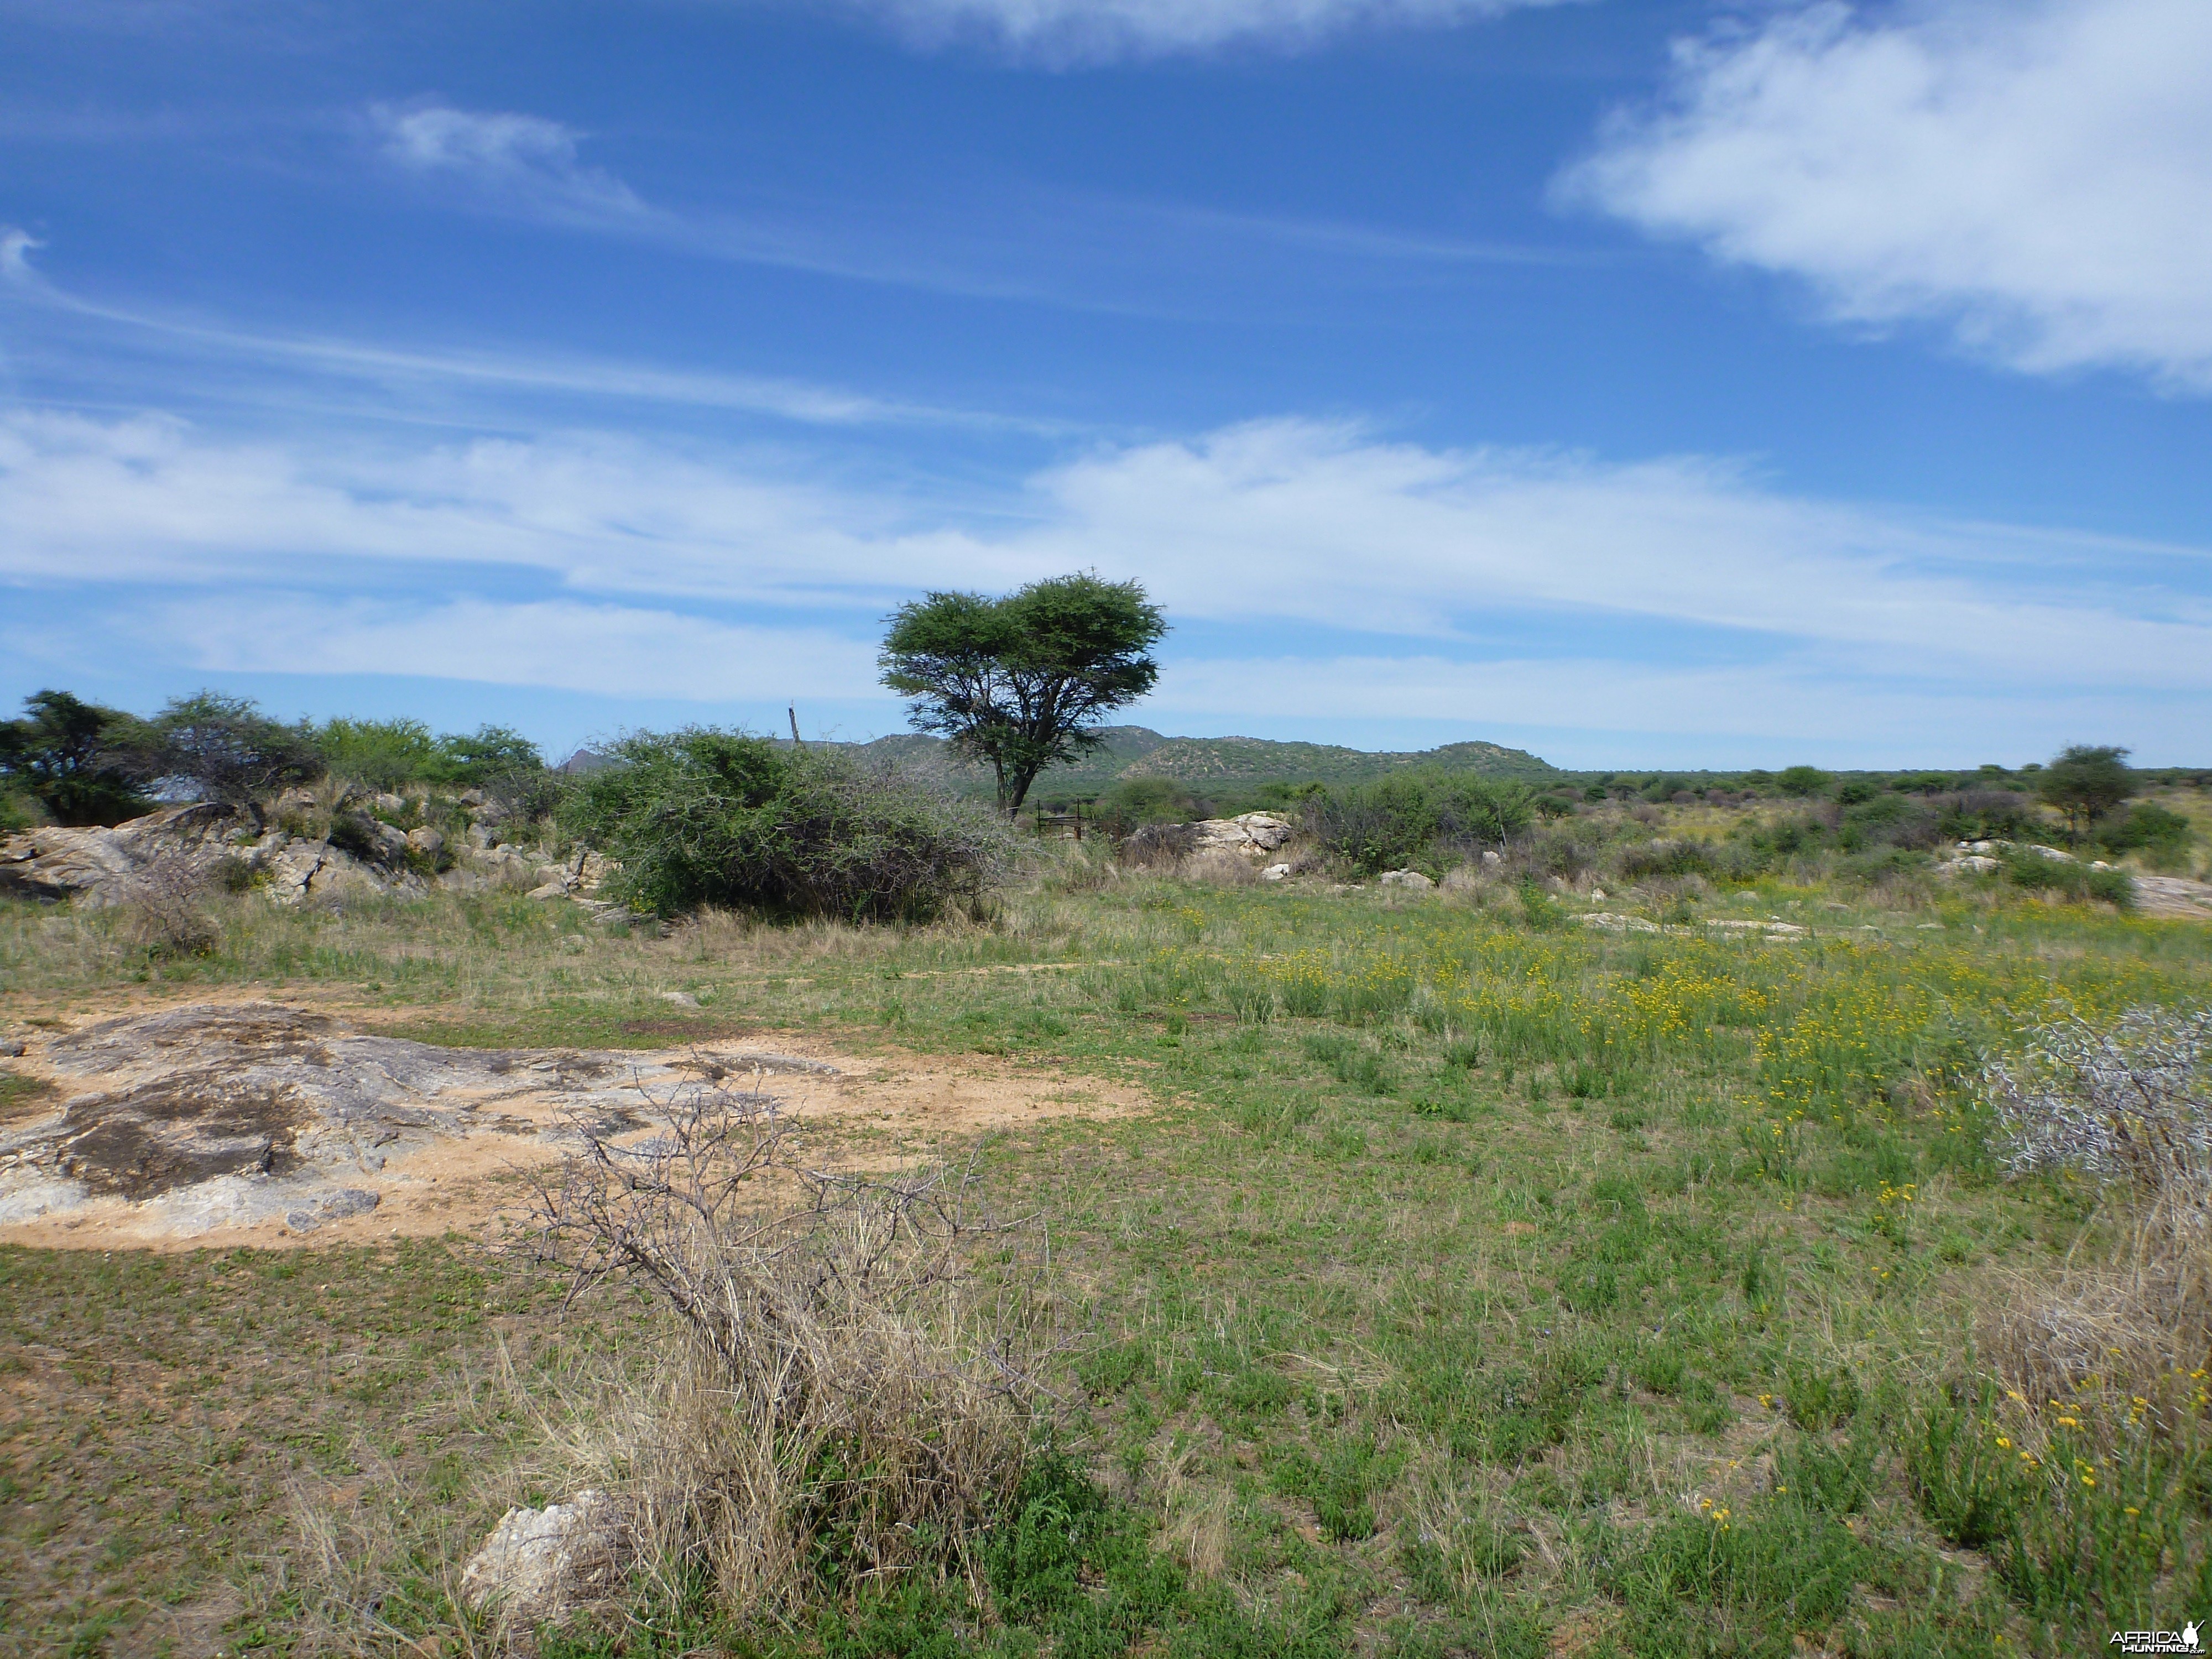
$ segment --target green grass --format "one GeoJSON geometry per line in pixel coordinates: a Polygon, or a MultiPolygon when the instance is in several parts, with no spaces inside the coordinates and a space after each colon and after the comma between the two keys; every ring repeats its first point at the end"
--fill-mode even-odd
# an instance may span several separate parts
{"type": "MultiPolygon", "coordinates": [[[[2085,1439],[2097,1486],[2023,1468],[1971,1361],[1973,1317],[2012,1275],[2050,1270],[2090,1220],[2079,1192],[1998,1178],[1967,1084],[1976,1056],[2039,1012],[2212,996],[2212,929],[2042,906],[1996,890],[1902,915],[1782,885],[1721,894],[1712,908],[1802,921],[1813,935],[1792,945],[1532,926],[1523,906],[1134,880],[1009,894],[988,926],[766,930],[720,920],[660,935],[605,933],[566,908],[490,899],[289,916],[239,900],[212,957],[149,963],[88,915],[0,910],[0,982],[15,1010],[82,1013],[131,992],[331,988],[434,1041],[647,1046],[804,1035],[851,1052],[915,1052],[1140,1084],[1158,1104],[1151,1118],[1025,1125],[989,1148],[993,1182],[1052,1218],[1054,1266],[1094,1335],[1076,1364],[1070,1440],[1103,1486],[1060,1473],[1006,1516],[984,1601],[940,1585],[867,1595],[844,1621],[797,1633],[734,1629],[698,1602],[649,1607],[628,1652],[724,1647],[843,1653],[1778,1653],[2051,1652],[2210,1606],[2207,1468],[2179,1442],[2085,1439]]],[[[526,1267],[457,1239],[380,1252],[0,1255],[0,1320],[9,1382],[0,1641],[24,1652],[314,1647],[459,1634],[443,1585],[506,1501],[541,1497],[527,1409],[593,1348],[635,1346],[646,1314],[605,1304],[557,1324],[526,1267]],[[383,1597],[374,1621],[333,1604],[333,1571],[383,1597]],[[521,1381],[492,1386],[505,1342],[521,1381]]]]}

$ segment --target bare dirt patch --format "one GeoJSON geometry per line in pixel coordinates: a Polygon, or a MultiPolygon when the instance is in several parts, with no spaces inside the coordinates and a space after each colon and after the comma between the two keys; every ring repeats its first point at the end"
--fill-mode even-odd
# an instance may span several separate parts
{"type": "Polygon", "coordinates": [[[40,1029],[13,1067],[51,1091],[0,1127],[0,1240],[70,1248],[230,1243],[332,1243],[474,1229],[526,1202],[527,1172],[578,1147],[580,1122],[615,1138],[651,1136],[659,1107],[684,1090],[708,1085],[768,1096],[799,1118],[927,1136],[990,1129],[1064,1115],[1115,1115],[1145,1108],[1141,1091],[1095,1079],[897,1054],[857,1059],[787,1042],[771,1051],[710,1038],[682,1048],[641,1052],[448,1048],[363,1030],[333,1012],[276,1002],[206,1001],[40,1029]]]}

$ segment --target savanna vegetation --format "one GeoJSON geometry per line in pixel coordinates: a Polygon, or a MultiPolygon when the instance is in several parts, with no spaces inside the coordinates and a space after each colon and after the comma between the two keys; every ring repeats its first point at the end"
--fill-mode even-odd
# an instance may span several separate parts
{"type": "MultiPolygon", "coordinates": [[[[965,1059],[1048,1088],[1090,1076],[1139,1091],[1145,1114],[1018,1123],[979,1143],[825,1121],[792,1141],[741,1095],[685,1101],[654,1157],[540,1195],[538,1232],[283,1253],[0,1251],[10,1407],[0,1470],[0,1640],[21,1651],[471,1652],[500,1635],[459,1594],[459,1566],[506,1507],[597,1486],[641,1504],[650,1546],[605,1605],[541,1640],[545,1654],[1905,1654],[2069,1651],[2212,1607],[2212,1309],[2203,1292],[2212,1152],[2203,1066],[2212,932],[2130,914],[2119,866],[2200,867],[2203,794],[2130,774],[2124,799],[2075,821],[2019,775],[1971,787],[1802,776],[1766,790],[1510,787],[1429,775],[1284,796],[1297,875],[1270,886],[908,810],[832,756],[690,733],[649,740],[504,832],[615,851],[658,919],[621,922],[497,891],[279,911],[250,891],[201,893],[204,949],[151,951],[123,911],[0,907],[7,1030],[149,998],[309,994],[445,1043],[645,1047],[811,1037],[851,1054],[965,1059]],[[916,906],[738,885],[850,809],[855,789],[895,855],[934,872],[942,836],[973,854],[916,906]],[[1960,839],[2072,846],[2072,864],[2010,851],[1975,874],[1936,874],[1931,850],[1960,839]],[[1450,879],[1432,894],[1380,888],[1362,872],[1415,866],[1450,879]]],[[[0,1110],[38,1109],[28,1080],[0,1076],[0,1110]]]]}

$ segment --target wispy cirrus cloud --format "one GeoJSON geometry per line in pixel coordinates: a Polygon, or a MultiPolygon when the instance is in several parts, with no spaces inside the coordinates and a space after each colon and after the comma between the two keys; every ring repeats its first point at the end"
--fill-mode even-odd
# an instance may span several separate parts
{"type": "MultiPolygon", "coordinates": [[[[826,463],[583,432],[427,447],[229,440],[169,421],[19,415],[0,426],[0,583],[113,593],[121,610],[158,605],[191,663],[258,672],[319,660],[641,696],[722,696],[735,682],[697,638],[787,627],[842,643],[823,654],[848,696],[871,691],[866,647],[890,604],[930,586],[1000,588],[1075,567],[1139,579],[1206,643],[1176,648],[1164,700],[1220,712],[1407,710],[1478,724],[1552,707],[1559,726],[1598,720],[1589,684],[1633,688],[1639,730],[1787,734],[1817,708],[1818,729],[1923,748],[1927,732],[2009,701],[2035,742],[2071,741],[2085,710],[2128,712],[2123,732],[2165,734],[2177,749],[2212,711],[2212,607],[2204,551],[1949,521],[1781,494],[1729,462],[1692,456],[1623,464],[1528,450],[1450,450],[1382,440],[1357,427],[1279,419],[1174,441],[1101,447],[987,496],[857,483],[826,463]],[[313,589],[329,615],[286,625],[282,651],[258,622],[313,589]],[[478,661],[468,639],[559,641],[536,654],[514,645],[478,661]],[[587,669],[556,662],[597,635],[616,643],[587,669]]],[[[781,664],[764,638],[743,648],[781,664]]]]}
{"type": "Polygon", "coordinates": [[[618,697],[721,702],[797,696],[828,702],[871,685],[876,672],[872,644],[819,627],[750,625],[658,607],[555,599],[501,601],[477,596],[430,601],[366,598],[334,603],[326,596],[275,590],[224,599],[168,599],[135,605],[111,621],[112,631],[143,649],[162,641],[181,641],[190,666],[216,673],[362,674],[459,678],[483,684],[585,692],[618,697]]]}
{"type": "Polygon", "coordinates": [[[1285,283],[1286,265],[1358,283],[1399,281],[1406,269],[1593,264],[1587,251],[1324,219],[1229,212],[1180,203],[1078,192],[1000,179],[936,180],[925,194],[799,202],[738,184],[719,206],[651,200],[608,169],[582,161],[583,133],[541,115],[467,111],[428,100],[410,106],[374,105],[366,118],[380,159],[419,185],[447,186],[483,213],[629,240],[701,258],[757,264],[960,295],[1149,316],[1250,315],[1285,283]]]}
{"type": "Polygon", "coordinates": [[[1562,199],[1602,208],[1655,234],[1692,241],[1718,258],[1806,280],[1836,319],[1866,325],[1932,319],[1974,353],[2031,374],[2113,366],[2142,371],[2178,389],[2212,391],[2212,24],[2202,0],[1938,0],[1869,15],[1826,0],[1677,46],[1673,84],[1656,106],[1616,116],[1592,155],[1560,180],[1562,199]]]}
{"type": "Polygon", "coordinates": [[[845,388],[781,378],[671,368],[662,364],[560,350],[378,343],[329,336],[272,334],[91,299],[46,281],[30,257],[47,245],[16,226],[0,226],[0,292],[58,313],[125,331],[183,357],[258,364],[298,374],[318,375],[395,390],[477,388],[493,393],[559,394],[584,398],[749,412],[818,425],[901,424],[1063,433],[1061,423],[884,398],[845,388]]]}
{"type": "Polygon", "coordinates": [[[1290,52],[1309,49],[1332,37],[1359,28],[1440,28],[1494,18],[1510,11],[1565,0],[848,0],[851,9],[883,18],[911,39],[929,46],[969,35],[985,38],[1018,56],[1062,64],[1207,52],[1239,46],[1290,52]]]}
{"type": "Polygon", "coordinates": [[[560,122],[531,114],[507,112],[478,112],[431,101],[411,106],[373,104],[368,116],[386,160],[413,174],[454,180],[478,191],[562,215],[635,220],[648,214],[646,205],[621,179],[605,168],[586,165],[580,158],[580,133],[560,122]]]}

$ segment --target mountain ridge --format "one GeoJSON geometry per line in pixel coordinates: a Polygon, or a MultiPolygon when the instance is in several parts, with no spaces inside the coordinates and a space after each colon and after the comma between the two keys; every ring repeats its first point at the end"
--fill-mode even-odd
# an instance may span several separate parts
{"type": "MultiPolygon", "coordinates": [[[[1354,783],[1422,766],[1534,781],[1559,776],[1557,769],[1529,752],[1481,740],[1466,740],[1419,751],[1364,751],[1343,746],[1235,736],[1213,738],[1170,737],[1137,725],[1099,727],[1100,746],[1073,762],[1041,773],[1030,793],[1033,799],[1047,801],[1093,795],[1127,778],[1158,777],[1194,785],[1255,787],[1266,783],[1354,783]]],[[[906,732],[851,745],[854,751],[888,760],[966,793],[992,788],[994,781],[989,767],[957,757],[945,739],[906,732]]]]}

